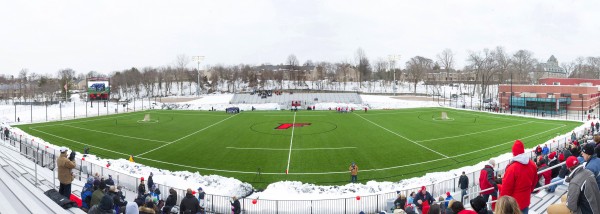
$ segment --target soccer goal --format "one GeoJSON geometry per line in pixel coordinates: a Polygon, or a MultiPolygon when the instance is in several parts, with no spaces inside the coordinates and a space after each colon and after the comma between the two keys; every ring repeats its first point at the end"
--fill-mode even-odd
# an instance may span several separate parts
{"type": "Polygon", "coordinates": [[[449,119],[446,112],[441,112],[441,120],[448,120],[449,119]]]}
{"type": "Polygon", "coordinates": [[[150,114],[145,114],[143,120],[139,120],[136,122],[141,123],[158,123],[159,121],[158,119],[154,120],[152,120],[150,114]]]}
{"type": "Polygon", "coordinates": [[[145,122],[149,122],[150,120],[150,114],[145,114],[144,119],[141,121],[145,122]]]}

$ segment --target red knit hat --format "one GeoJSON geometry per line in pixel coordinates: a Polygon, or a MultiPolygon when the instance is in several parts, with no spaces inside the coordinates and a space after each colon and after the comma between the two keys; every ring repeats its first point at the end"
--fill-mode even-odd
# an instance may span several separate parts
{"type": "Polygon", "coordinates": [[[446,192],[447,197],[451,196],[451,193],[450,192],[446,192]]]}
{"type": "Polygon", "coordinates": [[[144,181],[144,177],[141,177],[141,181],[144,181]]]}
{"type": "Polygon", "coordinates": [[[524,146],[522,142],[520,141],[522,140],[516,140],[513,145],[512,150],[513,156],[516,156],[524,153],[524,146]]]}
{"type": "Polygon", "coordinates": [[[548,158],[552,160],[553,159],[556,157],[556,152],[553,152],[549,154],[548,157],[548,158]]]}
{"type": "Polygon", "coordinates": [[[566,164],[567,168],[572,168],[574,166],[578,165],[579,163],[578,159],[574,156],[569,156],[571,157],[567,158],[566,164]]]}
{"type": "Polygon", "coordinates": [[[424,186],[422,186],[420,190],[421,191],[426,190],[426,187],[424,186]]]}
{"type": "Polygon", "coordinates": [[[563,162],[565,159],[563,154],[561,154],[563,153],[559,154],[558,158],[559,160],[559,162],[563,162]]]}

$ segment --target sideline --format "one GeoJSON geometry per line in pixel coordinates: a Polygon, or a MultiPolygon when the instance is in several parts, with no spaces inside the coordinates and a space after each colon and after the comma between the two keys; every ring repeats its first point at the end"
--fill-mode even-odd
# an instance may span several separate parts
{"type": "Polygon", "coordinates": [[[289,171],[289,167],[291,159],[292,146],[294,133],[295,128],[296,112],[294,112],[294,117],[292,125],[292,132],[290,140],[290,145],[288,157],[286,172],[287,175],[289,171]]]}
{"type": "MultiPolygon", "coordinates": [[[[355,149],[358,147],[339,147],[335,148],[306,148],[294,149],[294,151],[300,151],[319,150],[334,150],[351,149],[355,149]]],[[[259,150],[278,151],[288,151],[288,149],[284,149],[268,148],[248,148],[230,147],[226,147],[227,149],[246,150],[259,150]]]]}

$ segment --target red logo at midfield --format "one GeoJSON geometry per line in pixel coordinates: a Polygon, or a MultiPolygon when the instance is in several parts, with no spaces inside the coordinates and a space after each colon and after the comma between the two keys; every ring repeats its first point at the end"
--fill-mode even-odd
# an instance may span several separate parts
{"type": "Polygon", "coordinates": [[[296,124],[288,123],[283,123],[281,124],[274,129],[276,129],[285,130],[283,129],[288,129],[294,127],[302,127],[311,125],[311,123],[294,123],[296,124]]]}

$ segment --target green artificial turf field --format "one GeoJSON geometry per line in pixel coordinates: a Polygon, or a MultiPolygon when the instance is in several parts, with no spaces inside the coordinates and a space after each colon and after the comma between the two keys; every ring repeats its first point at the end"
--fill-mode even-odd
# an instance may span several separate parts
{"type": "Polygon", "coordinates": [[[432,171],[443,171],[473,164],[510,151],[514,139],[522,139],[527,147],[532,147],[557,135],[566,133],[582,123],[576,122],[543,120],[440,108],[419,108],[400,110],[372,110],[368,112],[338,113],[331,111],[301,111],[296,113],[287,111],[256,111],[230,115],[223,112],[156,110],[73,120],[18,126],[23,130],[56,145],[66,146],[80,152],[87,144],[91,149],[91,153],[101,157],[126,159],[133,154],[137,163],[172,170],[198,171],[202,174],[215,174],[237,178],[261,188],[275,181],[291,180],[323,184],[346,184],[350,178],[348,168],[351,162],[356,162],[359,167],[359,182],[365,182],[369,180],[392,181],[418,176],[432,171]],[[449,120],[441,120],[441,112],[447,112],[449,120]],[[145,114],[150,114],[150,121],[143,121],[145,114]]]}

